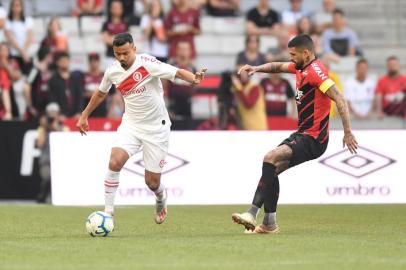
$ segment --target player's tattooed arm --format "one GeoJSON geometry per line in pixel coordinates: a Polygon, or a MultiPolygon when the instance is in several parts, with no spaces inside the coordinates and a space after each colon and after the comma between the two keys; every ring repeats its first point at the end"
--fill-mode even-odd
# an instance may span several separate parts
{"type": "Polygon", "coordinates": [[[245,65],[239,69],[238,74],[241,74],[241,72],[248,72],[248,75],[252,75],[256,72],[269,73],[289,73],[289,71],[288,67],[290,63],[286,62],[270,62],[272,63],[267,63],[259,66],[255,66],[245,65]]]}
{"type": "Polygon", "coordinates": [[[346,144],[351,153],[356,153],[357,146],[358,144],[356,140],[354,135],[352,134],[350,122],[350,116],[348,106],[346,101],[343,95],[337,88],[334,84],[324,93],[328,96],[336,103],[337,109],[342,120],[342,123],[344,131],[343,148],[346,144]]]}

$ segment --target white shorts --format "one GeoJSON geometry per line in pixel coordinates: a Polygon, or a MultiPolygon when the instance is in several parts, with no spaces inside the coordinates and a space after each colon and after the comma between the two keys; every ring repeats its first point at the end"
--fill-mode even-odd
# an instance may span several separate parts
{"type": "Polygon", "coordinates": [[[113,143],[113,147],[117,147],[122,149],[126,151],[130,157],[140,150],[142,147],[143,153],[143,160],[145,165],[145,169],[151,172],[156,173],[161,173],[163,167],[165,163],[165,159],[168,151],[169,141],[169,137],[170,129],[168,128],[164,129],[158,133],[148,134],[136,130],[127,124],[123,123],[119,127],[117,131],[117,140],[113,143]]]}

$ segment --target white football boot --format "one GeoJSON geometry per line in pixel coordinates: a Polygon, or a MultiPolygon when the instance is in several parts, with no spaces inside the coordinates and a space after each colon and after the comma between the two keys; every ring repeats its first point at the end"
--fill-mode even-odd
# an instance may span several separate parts
{"type": "Polygon", "coordinates": [[[165,220],[167,216],[168,211],[167,208],[167,192],[165,189],[163,192],[163,196],[161,200],[156,199],[156,205],[155,218],[155,222],[158,224],[162,224],[165,220]]]}

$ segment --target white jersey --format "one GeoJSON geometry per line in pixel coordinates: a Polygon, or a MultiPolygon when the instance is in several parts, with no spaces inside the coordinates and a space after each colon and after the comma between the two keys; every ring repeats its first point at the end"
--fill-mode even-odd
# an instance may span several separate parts
{"type": "Polygon", "coordinates": [[[123,122],[141,132],[152,132],[161,130],[163,125],[170,127],[170,122],[163,96],[163,90],[160,78],[174,81],[178,68],[159,61],[154,57],[146,54],[139,54],[136,58],[132,66],[127,70],[123,69],[117,60],[107,68],[99,88],[100,92],[107,93],[113,83],[116,88],[123,96],[125,104],[125,112],[123,116],[123,122]]]}

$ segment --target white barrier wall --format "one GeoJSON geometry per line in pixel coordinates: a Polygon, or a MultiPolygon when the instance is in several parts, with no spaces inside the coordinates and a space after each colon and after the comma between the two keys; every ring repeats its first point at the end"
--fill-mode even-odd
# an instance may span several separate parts
{"type": "MultiPolygon", "coordinates": [[[[281,186],[280,203],[288,204],[339,203],[406,203],[406,150],[405,144],[406,130],[389,130],[385,131],[355,131],[360,147],[358,154],[353,156],[342,148],[342,131],[331,131],[328,149],[325,154],[317,160],[308,162],[288,170],[279,176],[281,186]]],[[[162,178],[168,190],[170,204],[250,204],[259,178],[261,174],[262,160],[265,153],[278,145],[290,132],[279,131],[263,132],[171,132],[169,153],[162,178]]],[[[85,136],[81,136],[77,133],[52,133],[51,138],[52,201],[54,205],[102,205],[104,201],[104,178],[107,168],[111,145],[115,137],[115,133],[105,132],[92,132],[85,136]]],[[[120,185],[116,199],[117,204],[130,205],[153,204],[155,199],[144,183],[143,172],[142,151],[130,158],[121,174],[120,185]]]]}

